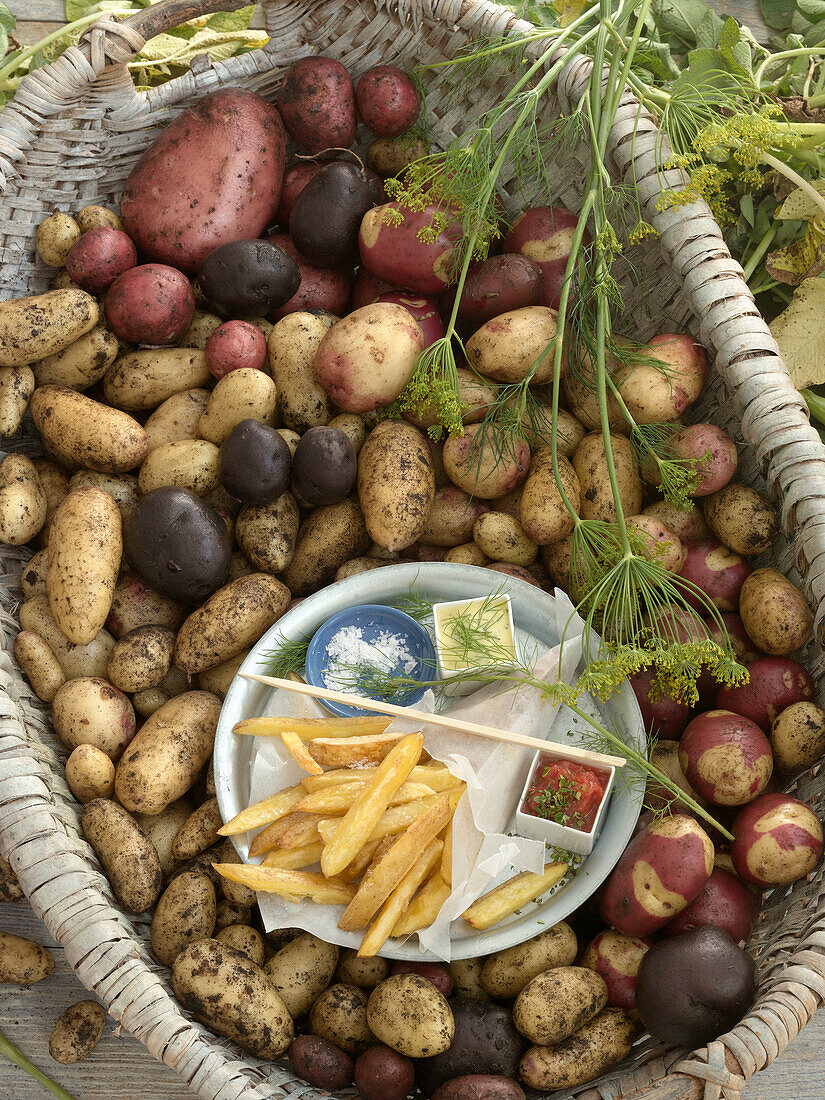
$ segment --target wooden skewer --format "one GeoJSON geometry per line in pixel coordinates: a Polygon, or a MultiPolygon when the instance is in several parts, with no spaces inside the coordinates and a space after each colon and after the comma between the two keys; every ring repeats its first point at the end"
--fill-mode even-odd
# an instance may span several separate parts
{"type": "Polygon", "coordinates": [[[431,714],[412,708],[363,698],[359,696],[323,688],[300,682],[261,675],[240,673],[243,678],[269,686],[320,699],[370,710],[496,741],[510,743],[535,750],[557,752],[565,758],[584,764],[599,765],[603,767],[622,767],[626,762],[624,758],[600,753],[574,746],[545,740],[466,721],[452,717],[448,714],[431,714]]]}

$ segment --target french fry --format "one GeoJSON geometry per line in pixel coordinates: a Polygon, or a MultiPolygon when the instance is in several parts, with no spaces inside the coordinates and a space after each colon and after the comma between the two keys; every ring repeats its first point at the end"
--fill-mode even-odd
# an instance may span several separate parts
{"type": "Polygon", "coordinates": [[[393,938],[404,937],[432,924],[451,893],[451,887],[444,881],[439,870],[436,870],[410,902],[406,910],[393,927],[391,934],[393,938]]]}
{"type": "Polygon", "coordinates": [[[378,953],[415,893],[437,864],[440,858],[444,842],[435,839],[426,849],[415,864],[398,884],[387,899],[378,915],[371,925],[358,950],[358,957],[372,957],[378,953]]]}
{"type": "Polygon", "coordinates": [[[395,746],[406,736],[400,733],[386,733],[380,735],[364,737],[336,738],[316,738],[306,743],[308,751],[318,764],[328,767],[360,766],[366,764],[380,764],[395,746]]]}
{"type": "MultiPolygon", "coordinates": [[[[362,796],[367,786],[366,781],[340,784],[310,793],[297,804],[296,809],[327,815],[345,812],[362,796]]],[[[423,784],[408,781],[402,784],[392,797],[389,805],[399,805],[430,796],[435,793],[431,788],[423,784]]]]}
{"type": "Polygon", "coordinates": [[[524,872],[517,875],[495,888],[472,904],[462,915],[471,926],[480,930],[486,929],[513,913],[524,905],[534,900],[562,879],[568,870],[567,864],[555,862],[545,865],[544,870],[538,873],[524,872]]]}
{"type": "MultiPolygon", "coordinates": [[[[307,792],[312,792],[341,784],[355,781],[366,782],[373,778],[377,771],[377,766],[366,766],[355,769],[347,768],[336,768],[325,772],[321,775],[303,777],[300,782],[307,792]]],[[[459,785],[461,781],[450,773],[444,765],[432,767],[419,765],[413,768],[408,778],[408,782],[416,782],[430,787],[433,792],[439,792],[459,785]]]]}
{"type": "Polygon", "coordinates": [[[286,869],[303,869],[319,861],[323,848],[323,844],[320,840],[306,845],[285,849],[274,849],[265,856],[262,866],[286,869]]]}
{"type": "Polygon", "coordinates": [[[243,864],[212,864],[213,869],[230,881],[239,882],[257,891],[278,894],[292,900],[307,898],[321,904],[347,904],[355,892],[355,887],[335,879],[330,879],[319,873],[243,864]]]}
{"type": "Polygon", "coordinates": [[[281,739],[284,746],[296,762],[302,769],[310,774],[317,775],[322,773],[323,769],[308,752],[305,744],[297,734],[285,730],[281,735],[281,739]]]}
{"type": "Polygon", "coordinates": [[[453,840],[453,822],[451,818],[445,830],[444,845],[442,852],[440,871],[440,876],[447,885],[451,887],[452,883],[452,862],[453,840]]]}
{"type": "Polygon", "coordinates": [[[233,727],[234,734],[272,737],[280,737],[285,732],[293,733],[304,741],[319,737],[377,736],[383,733],[392,721],[391,717],[379,716],[312,718],[263,716],[243,720],[233,727]]]}
{"type": "Polygon", "coordinates": [[[223,836],[235,835],[274,822],[294,809],[305,793],[303,786],[295,786],[281,791],[248,807],[218,830],[218,835],[223,836]]]}
{"type": "MultiPolygon", "coordinates": [[[[434,795],[418,801],[388,808],[377,823],[369,839],[378,841],[384,837],[399,833],[404,830],[435,804],[442,795],[434,795]]],[[[325,843],[329,843],[340,826],[342,818],[338,817],[321,818],[318,824],[318,831],[325,843]]],[[[450,801],[451,810],[453,814],[464,789],[464,784],[459,788],[454,788],[446,792],[450,801]]]]}
{"type": "Polygon", "coordinates": [[[346,868],[337,876],[344,882],[355,882],[361,878],[365,870],[369,865],[382,842],[378,840],[367,842],[346,868]]]}
{"type": "Polygon", "coordinates": [[[363,878],[356,894],[338,923],[339,928],[346,931],[353,931],[365,928],[376,912],[415,864],[421,852],[427,850],[450,819],[450,802],[447,794],[441,794],[434,805],[403,832],[391,845],[381,860],[374,859],[363,878]]]}
{"type": "Polygon", "coordinates": [[[275,848],[293,848],[316,842],[319,838],[317,826],[320,819],[318,815],[293,811],[257,834],[250,844],[249,854],[254,857],[265,853],[275,848]]]}
{"type": "MultiPolygon", "coordinates": [[[[417,762],[423,746],[423,734],[415,733],[404,737],[391,749],[361,797],[345,814],[335,834],[325,846],[321,859],[321,867],[324,874],[331,877],[344,870],[366,841],[370,840],[373,831],[392,798],[417,762]]],[[[309,742],[310,747],[318,742],[309,742]]]]}

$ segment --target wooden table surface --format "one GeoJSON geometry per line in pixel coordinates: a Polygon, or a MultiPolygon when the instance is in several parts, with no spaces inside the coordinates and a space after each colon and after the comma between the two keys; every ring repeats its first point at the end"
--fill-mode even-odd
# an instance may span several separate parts
{"type": "MultiPolygon", "coordinates": [[[[0,1003],[0,1030],[26,1054],[31,1060],[81,1100],[191,1100],[193,1095],[171,1070],[155,1060],[144,1047],[128,1035],[118,1036],[110,1026],[92,1056],[75,1066],[60,1066],[48,1056],[48,1039],[56,1019],[65,1008],[88,995],[65,962],[62,951],[52,941],[25,901],[0,906],[0,930],[24,935],[52,948],[56,962],[55,973],[48,980],[22,991],[4,987],[0,1003]]],[[[761,1074],[747,1087],[744,1100],[823,1100],[822,1072],[825,1067],[825,1012],[821,1012],[771,1069],[761,1074]]],[[[20,20],[15,36],[24,44],[35,42],[64,23],[63,0],[10,0],[10,7],[20,20]]],[[[0,1100],[43,1100],[50,1095],[36,1082],[12,1065],[0,1060],[0,1100]]],[[[730,0],[719,7],[747,21],[759,38],[766,32],[751,0],[730,0]]]]}

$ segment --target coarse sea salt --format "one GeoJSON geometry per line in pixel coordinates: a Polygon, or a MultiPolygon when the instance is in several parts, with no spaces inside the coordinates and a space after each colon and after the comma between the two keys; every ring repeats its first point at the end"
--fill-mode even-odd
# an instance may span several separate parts
{"type": "Polygon", "coordinates": [[[415,667],[417,658],[408,650],[404,636],[383,630],[371,641],[364,639],[362,627],[347,626],[342,628],[333,635],[327,647],[329,665],[323,676],[324,684],[328,689],[344,691],[353,690],[357,685],[357,669],[366,666],[389,673],[400,670],[409,675],[415,667]]]}

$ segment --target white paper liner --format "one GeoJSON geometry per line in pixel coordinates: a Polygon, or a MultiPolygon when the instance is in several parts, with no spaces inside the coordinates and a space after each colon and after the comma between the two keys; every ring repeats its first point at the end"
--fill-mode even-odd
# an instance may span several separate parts
{"type": "MultiPolygon", "coordinates": [[[[450,925],[505,872],[513,867],[525,871],[539,871],[544,865],[544,842],[507,834],[534,753],[530,749],[424,725],[424,747],[432,757],[444,762],[468,787],[457,808],[453,825],[453,891],[432,926],[418,933],[420,946],[445,962],[451,959],[450,925]]],[[[462,719],[549,740],[559,707],[531,685],[513,685],[490,684],[456,701],[444,711],[462,719]]],[[[344,932],[336,927],[344,906],[326,906],[310,901],[290,902],[274,894],[258,893],[258,902],[266,931],[295,926],[341,946],[358,947],[364,934],[344,932]]],[[[558,634],[565,637],[559,669],[559,645],[539,653],[535,660],[534,675],[545,683],[572,682],[581,658],[581,636],[584,625],[566,594],[557,589],[554,596],[558,634]]],[[[277,738],[257,738],[253,757],[250,799],[254,803],[298,782],[305,775],[277,738]]],[[[267,699],[266,713],[282,716],[325,717],[329,713],[314,699],[276,688],[267,699]]],[[[420,723],[396,718],[388,729],[411,733],[422,728],[420,723]]],[[[416,709],[432,712],[434,699],[428,691],[416,709]]]]}

